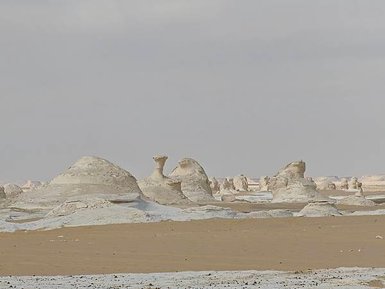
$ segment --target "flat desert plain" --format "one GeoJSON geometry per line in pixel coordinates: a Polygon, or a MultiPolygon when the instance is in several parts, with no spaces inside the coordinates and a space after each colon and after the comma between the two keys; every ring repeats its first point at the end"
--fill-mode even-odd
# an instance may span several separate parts
{"type": "Polygon", "coordinates": [[[47,231],[19,231],[12,233],[0,233],[0,274],[4,276],[9,275],[66,275],[89,274],[129,273],[174,272],[178,271],[267,270],[298,271],[312,269],[321,269],[345,267],[385,267],[385,216],[350,216],[346,217],[303,218],[284,218],[229,220],[217,219],[183,222],[165,222],[64,228],[47,231]]]}

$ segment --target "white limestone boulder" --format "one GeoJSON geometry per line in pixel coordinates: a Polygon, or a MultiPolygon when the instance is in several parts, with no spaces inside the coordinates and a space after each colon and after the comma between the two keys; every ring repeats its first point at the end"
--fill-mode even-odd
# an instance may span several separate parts
{"type": "Polygon", "coordinates": [[[318,191],[317,191],[315,182],[310,179],[305,178],[304,174],[306,169],[306,164],[302,161],[297,161],[289,164],[282,169],[274,176],[269,180],[268,191],[271,191],[273,196],[272,202],[279,203],[306,203],[310,201],[317,200],[326,200],[326,198],[322,197],[318,191]]]}
{"type": "Polygon", "coordinates": [[[25,207],[32,208],[53,208],[65,202],[70,199],[73,200],[86,197],[103,199],[108,201],[125,202],[133,201],[139,197],[143,196],[135,178],[127,171],[102,158],[86,156],[80,159],[64,172],[53,179],[47,185],[19,195],[14,206],[21,208],[25,207]]]}
{"type": "Polygon", "coordinates": [[[319,201],[314,202],[311,202],[307,205],[299,212],[298,216],[311,217],[319,217],[336,216],[340,216],[341,214],[333,203],[326,201],[319,201]]]}
{"type": "Polygon", "coordinates": [[[16,197],[22,193],[24,193],[23,192],[22,188],[15,184],[8,184],[4,185],[4,191],[6,195],[6,198],[12,198],[16,197]]]}
{"type": "Polygon", "coordinates": [[[243,175],[238,175],[233,178],[233,182],[235,190],[241,192],[245,192],[249,191],[249,190],[248,184],[247,177],[243,175]]]}
{"type": "Polygon", "coordinates": [[[207,177],[206,173],[200,164],[196,161],[190,158],[184,158],[178,162],[177,167],[173,170],[169,176],[171,178],[181,182],[181,188],[184,195],[188,197],[191,201],[196,202],[211,202],[215,200],[213,196],[208,177],[207,177]]]}

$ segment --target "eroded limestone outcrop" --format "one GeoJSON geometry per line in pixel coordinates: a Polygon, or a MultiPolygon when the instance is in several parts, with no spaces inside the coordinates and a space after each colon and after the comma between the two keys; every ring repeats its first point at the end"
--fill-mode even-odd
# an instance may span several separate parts
{"type": "Polygon", "coordinates": [[[342,178],[340,182],[340,189],[343,190],[348,190],[349,188],[349,184],[347,179],[346,178],[342,178]]]}
{"type": "Polygon", "coordinates": [[[241,192],[247,192],[249,190],[248,183],[246,176],[242,175],[238,175],[233,178],[233,182],[235,190],[241,192]]]}
{"type": "Polygon", "coordinates": [[[363,187],[366,191],[374,191],[372,192],[379,191],[385,191],[385,175],[372,175],[370,176],[363,176],[360,180],[361,183],[362,181],[363,187]]]}
{"type": "Polygon", "coordinates": [[[317,217],[336,216],[340,216],[341,214],[333,203],[326,201],[314,201],[316,202],[311,202],[307,205],[299,212],[298,216],[313,217],[317,217]]]}
{"type": "Polygon", "coordinates": [[[358,191],[353,195],[346,197],[337,201],[337,204],[345,205],[358,206],[374,206],[377,204],[376,203],[372,201],[367,199],[364,195],[362,187],[362,183],[358,182],[357,181],[356,186],[358,191]]]}
{"type": "Polygon", "coordinates": [[[268,190],[272,192],[273,198],[272,202],[303,203],[315,200],[326,200],[319,193],[316,189],[316,184],[310,179],[305,178],[304,174],[306,169],[305,162],[301,161],[297,161],[289,164],[282,169],[274,176],[269,180],[268,190]]]}
{"type": "Polygon", "coordinates": [[[211,202],[215,200],[212,195],[212,190],[211,190],[208,178],[204,170],[200,164],[196,161],[190,158],[184,158],[178,162],[177,167],[173,170],[169,176],[171,178],[177,180],[181,182],[181,188],[184,195],[188,197],[191,201],[196,202],[211,202]]]}
{"type": "Polygon", "coordinates": [[[21,186],[21,187],[23,191],[28,191],[36,189],[42,186],[43,184],[41,183],[43,182],[37,181],[28,180],[25,184],[21,186]]]}
{"type": "Polygon", "coordinates": [[[212,194],[216,194],[219,193],[220,189],[220,185],[218,181],[215,177],[214,177],[209,180],[211,191],[212,189],[212,194]]]}
{"type": "Polygon", "coordinates": [[[351,190],[357,190],[358,188],[358,182],[359,184],[357,177],[352,177],[348,183],[348,189],[351,190]]]}
{"type": "Polygon", "coordinates": [[[268,191],[268,187],[270,179],[268,176],[262,176],[261,178],[260,176],[259,183],[259,190],[262,191],[268,191]]]}
{"type": "Polygon", "coordinates": [[[46,185],[31,191],[20,194],[16,201],[16,207],[39,208],[53,208],[61,204],[70,199],[73,201],[77,198],[83,198],[88,195],[91,198],[98,198],[110,201],[114,201],[125,202],[132,201],[143,195],[139,187],[135,178],[127,171],[102,158],[86,156],[80,159],[64,172],[53,179],[46,185]]]}
{"type": "Polygon", "coordinates": [[[192,203],[183,193],[181,189],[181,181],[169,178],[165,176],[163,172],[165,163],[168,157],[166,156],[154,156],[153,158],[155,162],[155,168],[152,174],[147,178],[138,182],[138,184],[144,195],[150,199],[158,203],[165,205],[190,204],[192,203]]]}
{"type": "Polygon", "coordinates": [[[4,191],[6,195],[6,198],[13,198],[23,193],[23,190],[18,185],[14,184],[6,184],[4,187],[4,191]]]}

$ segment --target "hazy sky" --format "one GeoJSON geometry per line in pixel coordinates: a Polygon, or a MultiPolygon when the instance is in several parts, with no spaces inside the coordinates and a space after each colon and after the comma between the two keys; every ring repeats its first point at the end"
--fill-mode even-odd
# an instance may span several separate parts
{"type": "Polygon", "coordinates": [[[0,180],[48,179],[59,173],[82,155],[98,155],[117,163],[139,178],[149,174],[153,166],[152,155],[160,153],[170,155],[167,170],[173,169],[178,159],[189,156],[199,160],[209,175],[228,176],[242,173],[253,176],[270,175],[290,161],[301,159],[307,161],[308,175],[360,175],[385,172],[385,1],[327,0],[312,1],[206,0],[101,1],[97,0],[82,1],[2,0],[0,4],[0,180]]]}

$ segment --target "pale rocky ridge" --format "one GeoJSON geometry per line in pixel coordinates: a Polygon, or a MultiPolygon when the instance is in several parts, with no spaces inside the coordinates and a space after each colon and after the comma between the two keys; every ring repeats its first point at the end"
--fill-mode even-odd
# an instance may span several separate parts
{"type": "Polygon", "coordinates": [[[385,191],[385,175],[374,175],[370,176],[364,176],[360,178],[360,183],[361,181],[363,185],[363,189],[367,191],[385,191]]]}
{"type": "MultiPolygon", "coordinates": [[[[163,169],[167,156],[154,156],[156,166],[152,175],[139,183],[145,193],[143,194],[135,178],[130,173],[106,160],[96,157],[83,157],[67,170],[45,185],[22,193],[15,187],[15,196],[1,201],[0,218],[0,231],[47,229],[69,226],[112,224],[143,222],[155,222],[169,220],[181,221],[216,218],[261,218],[301,216],[332,216],[340,214],[331,203],[313,202],[328,199],[319,196],[313,180],[305,177],[305,162],[290,163],[271,179],[265,178],[272,193],[265,191],[258,192],[252,191],[242,194],[234,190],[232,178],[225,179],[215,197],[225,202],[238,202],[249,203],[254,202],[262,204],[270,202],[273,195],[273,202],[292,203],[303,203],[312,202],[299,213],[295,210],[277,209],[269,210],[261,207],[250,213],[243,213],[224,207],[210,205],[214,199],[211,193],[218,185],[213,178],[210,184],[202,167],[193,159],[183,159],[169,177],[164,176],[163,169]],[[188,199],[183,190],[198,200],[201,206],[188,199]],[[189,207],[185,209],[169,206],[174,204],[189,207]]],[[[372,201],[367,200],[360,189],[355,195],[338,201],[353,205],[372,206],[372,201]]],[[[375,214],[381,214],[382,210],[377,210],[375,214]]],[[[369,210],[363,214],[372,214],[369,210]]],[[[362,185],[357,181],[358,188],[362,185]]]]}

